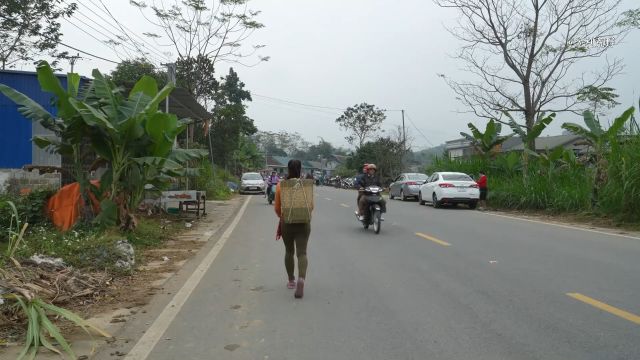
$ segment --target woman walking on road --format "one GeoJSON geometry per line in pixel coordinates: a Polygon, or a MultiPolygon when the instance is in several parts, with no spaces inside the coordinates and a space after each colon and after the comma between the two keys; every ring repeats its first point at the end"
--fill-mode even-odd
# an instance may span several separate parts
{"type": "MultiPolygon", "coordinates": [[[[310,233],[310,215],[313,208],[313,196],[311,195],[307,205],[309,210],[309,221],[298,223],[288,223],[283,215],[282,202],[283,192],[292,191],[296,191],[289,188],[284,187],[282,182],[276,186],[275,205],[275,211],[280,219],[278,230],[277,239],[281,236],[285,247],[285,266],[288,277],[287,287],[290,289],[296,289],[294,294],[296,298],[302,298],[304,293],[304,288],[307,268],[308,264],[307,255],[307,245],[310,233]],[[294,255],[297,255],[298,263],[298,280],[296,283],[294,270],[295,266],[294,255]]],[[[301,179],[301,162],[298,160],[290,160],[288,164],[288,173],[287,180],[297,179],[301,179]]]]}

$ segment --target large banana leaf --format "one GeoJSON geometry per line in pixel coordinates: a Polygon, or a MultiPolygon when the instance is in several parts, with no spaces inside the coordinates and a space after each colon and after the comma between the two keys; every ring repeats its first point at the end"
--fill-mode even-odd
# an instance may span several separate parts
{"type": "Polygon", "coordinates": [[[168,158],[182,164],[188,161],[201,159],[205,157],[209,154],[207,150],[201,149],[173,149],[173,151],[169,154],[168,158]]]}
{"type": "Polygon", "coordinates": [[[105,114],[86,103],[85,103],[72,98],[68,100],[71,106],[75,108],[87,125],[96,127],[101,127],[107,129],[111,131],[115,131],[114,127],[105,114]]]}
{"type": "Polygon", "coordinates": [[[156,82],[154,78],[149,76],[145,75],[139,80],[138,80],[130,92],[129,99],[132,99],[135,94],[141,93],[149,97],[150,99],[155,97],[158,93],[158,87],[156,82]]]}
{"type": "Polygon", "coordinates": [[[102,107],[107,116],[112,122],[116,122],[119,120],[118,111],[118,103],[115,86],[96,69],[92,73],[94,78],[93,82],[94,86],[93,92],[105,105],[102,107]]]}
{"type": "Polygon", "coordinates": [[[624,113],[614,120],[614,122],[608,130],[607,129],[606,135],[610,137],[615,137],[625,128],[625,124],[630,120],[633,115],[635,110],[633,106],[632,108],[627,109],[624,113]]]}
{"type": "Polygon", "coordinates": [[[51,127],[54,123],[54,119],[52,115],[38,103],[22,93],[14,89],[3,84],[0,84],[0,92],[17,104],[19,105],[18,110],[22,115],[31,120],[41,122],[46,128],[45,124],[49,124],[51,127]]]}
{"type": "Polygon", "coordinates": [[[153,99],[148,95],[143,92],[136,92],[129,96],[129,98],[122,104],[120,108],[120,112],[124,115],[125,118],[133,117],[144,111],[151,101],[153,99]]]}
{"type": "Polygon", "coordinates": [[[147,133],[152,139],[153,143],[150,148],[150,154],[162,157],[166,156],[171,152],[177,135],[184,129],[183,125],[179,124],[177,117],[173,114],[169,114],[156,112],[148,118],[145,124],[145,129],[147,133]]]}
{"type": "Polygon", "coordinates": [[[168,97],[171,92],[174,88],[174,86],[170,84],[168,84],[153,97],[149,104],[145,107],[145,112],[150,113],[150,114],[156,112],[160,103],[161,102],[166,98],[168,97]]]}
{"type": "Polygon", "coordinates": [[[526,136],[527,140],[532,140],[538,138],[544,130],[554,119],[556,115],[557,114],[553,113],[545,117],[543,117],[536,122],[526,136]]]}
{"type": "Polygon", "coordinates": [[[58,117],[65,118],[69,118],[76,114],[76,109],[72,107],[69,101],[71,97],[69,93],[62,86],[57,76],[55,75],[53,70],[46,61],[41,61],[37,67],[37,76],[41,89],[46,92],[53,94],[56,99],[57,111],[58,117]]]}
{"type": "Polygon", "coordinates": [[[597,143],[599,140],[598,136],[594,133],[580,125],[579,124],[567,122],[562,125],[562,128],[576,135],[580,136],[584,138],[593,145],[597,143]]]}
{"type": "Polygon", "coordinates": [[[601,136],[604,132],[599,121],[596,117],[592,112],[587,110],[583,112],[583,118],[585,123],[589,130],[590,131],[595,134],[596,138],[597,137],[601,136]]]}

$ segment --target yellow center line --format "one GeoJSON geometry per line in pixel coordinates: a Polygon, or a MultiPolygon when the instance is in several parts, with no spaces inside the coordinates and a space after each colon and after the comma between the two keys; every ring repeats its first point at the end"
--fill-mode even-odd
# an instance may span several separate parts
{"type": "Polygon", "coordinates": [[[349,207],[349,205],[342,203],[341,202],[340,206],[347,208],[349,207]]]}
{"type": "Polygon", "coordinates": [[[577,293],[567,293],[566,295],[580,301],[599,309],[605,311],[629,321],[634,323],[640,325],[640,316],[630,313],[621,309],[617,308],[584,295],[577,293]]]}
{"type": "Polygon", "coordinates": [[[432,236],[417,232],[416,235],[423,238],[431,241],[440,245],[445,246],[451,246],[451,244],[436,238],[432,236]]]}

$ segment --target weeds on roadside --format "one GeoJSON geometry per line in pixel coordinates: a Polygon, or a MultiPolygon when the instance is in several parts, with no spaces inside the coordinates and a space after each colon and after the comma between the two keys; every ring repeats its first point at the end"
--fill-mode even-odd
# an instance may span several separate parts
{"type": "Polygon", "coordinates": [[[49,304],[38,298],[31,298],[26,294],[21,294],[12,293],[1,295],[4,299],[17,302],[25,315],[26,316],[28,325],[25,342],[25,347],[16,360],[20,360],[25,358],[34,359],[42,346],[62,356],[62,352],[53,346],[51,339],[55,340],[60,346],[69,359],[77,359],[67,340],[63,336],[59,328],[50,320],[50,316],[67,319],[77,326],[81,327],[87,334],[91,335],[90,329],[105,337],[112,337],[108,333],[94,326],[76,314],[66,309],[49,304]]]}

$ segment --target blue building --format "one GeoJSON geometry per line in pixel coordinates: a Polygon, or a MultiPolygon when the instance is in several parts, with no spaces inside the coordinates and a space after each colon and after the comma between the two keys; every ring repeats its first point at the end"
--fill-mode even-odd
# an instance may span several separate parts
{"type": "MultiPolygon", "coordinates": [[[[32,144],[31,139],[35,135],[46,136],[53,136],[51,132],[40,125],[27,119],[18,112],[18,106],[11,100],[0,93],[0,168],[21,168],[26,165],[51,166],[61,167],[61,156],[53,154],[32,144]]],[[[37,102],[50,112],[55,115],[56,110],[52,103],[52,95],[42,91],[35,72],[0,70],[0,83],[8,86],[21,92],[37,102]]],[[[66,87],[66,75],[57,75],[64,87],[66,87]]]]}

